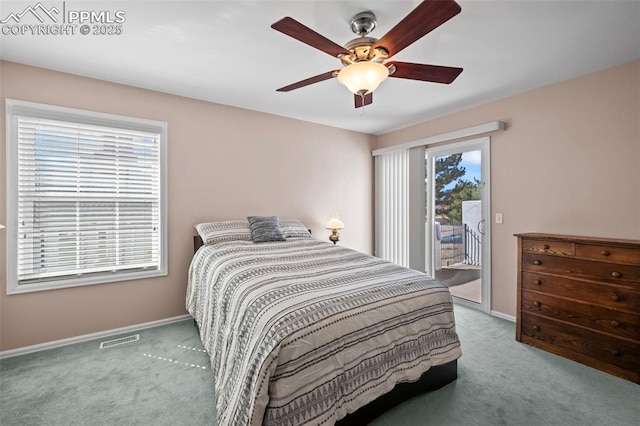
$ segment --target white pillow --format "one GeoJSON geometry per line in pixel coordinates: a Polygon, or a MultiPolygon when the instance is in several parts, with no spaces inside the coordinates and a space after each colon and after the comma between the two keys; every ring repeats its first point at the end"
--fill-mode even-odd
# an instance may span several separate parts
{"type": "Polygon", "coordinates": [[[282,229],[286,238],[311,238],[311,235],[308,229],[301,221],[294,219],[280,219],[280,226],[282,229]]]}
{"type": "Polygon", "coordinates": [[[201,223],[195,226],[198,233],[205,244],[212,244],[224,241],[232,241],[237,240],[248,241],[252,241],[251,229],[248,220],[231,220],[229,221],[225,221],[201,223]]]}

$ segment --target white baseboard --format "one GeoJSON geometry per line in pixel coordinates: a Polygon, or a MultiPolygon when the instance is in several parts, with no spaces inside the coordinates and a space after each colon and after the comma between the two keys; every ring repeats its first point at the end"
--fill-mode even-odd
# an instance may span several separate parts
{"type": "Polygon", "coordinates": [[[508,315],[497,311],[493,311],[492,309],[491,314],[491,315],[496,317],[504,319],[515,323],[517,321],[516,320],[515,316],[508,315]]]}
{"type": "Polygon", "coordinates": [[[59,347],[88,341],[144,329],[156,327],[172,323],[183,321],[192,318],[187,314],[183,315],[134,325],[87,334],[69,338],[28,346],[4,351],[0,351],[0,359],[12,357],[59,347]]]}

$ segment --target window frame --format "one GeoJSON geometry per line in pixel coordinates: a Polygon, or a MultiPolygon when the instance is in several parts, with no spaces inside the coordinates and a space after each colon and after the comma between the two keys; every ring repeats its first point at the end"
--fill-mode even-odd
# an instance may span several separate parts
{"type": "Polygon", "coordinates": [[[7,280],[6,291],[8,295],[108,283],[134,280],[168,275],[167,234],[167,141],[168,127],[167,122],[104,113],[10,99],[6,99],[6,195],[7,217],[6,231],[7,245],[7,280]],[[159,266],[157,270],[125,272],[112,275],[100,275],[60,279],[24,284],[20,284],[18,278],[18,171],[18,116],[27,116],[39,118],[75,122],[77,123],[159,133],[159,181],[160,247],[159,266]]]}

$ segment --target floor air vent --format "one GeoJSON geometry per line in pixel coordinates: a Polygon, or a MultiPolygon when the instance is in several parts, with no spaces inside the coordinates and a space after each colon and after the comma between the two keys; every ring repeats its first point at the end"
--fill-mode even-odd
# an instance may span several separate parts
{"type": "Polygon", "coordinates": [[[104,341],[100,343],[100,349],[108,348],[111,347],[137,341],[140,339],[140,335],[136,333],[136,335],[127,336],[107,341],[104,341]]]}

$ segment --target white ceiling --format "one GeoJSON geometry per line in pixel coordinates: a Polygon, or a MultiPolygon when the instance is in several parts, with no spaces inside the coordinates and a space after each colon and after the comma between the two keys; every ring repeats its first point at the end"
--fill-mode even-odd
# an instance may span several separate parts
{"type": "MultiPolygon", "coordinates": [[[[290,16],[341,45],[356,37],[349,29],[350,18],[358,12],[371,9],[378,17],[378,27],[369,36],[380,38],[421,2],[417,0],[407,1],[353,0],[345,1],[206,1],[189,2],[167,1],[67,1],[63,4],[66,10],[125,11],[122,35],[59,35],[55,36],[1,35],[0,54],[1,59],[188,97],[265,112],[372,134],[379,134],[469,107],[640,58],[640,1],[541,1],[507,0],[501,1],[457,0],[463,9],[461,13],[395,56],[394,60],[461,67],[465,70],[451,86],[391,78],[382,83],[374,95],[374,104],[355,110],[352,95],[334,79],[286,93],[276,93],[276,88],[341,67],[337,59],[271,29],[270,25],[284,16],[290,16]]],[[[38,1],[3,1],[0,6],[0,20],[38,1]]],[[[63,1],[42,1],[45,6],[62,8],[63,1]]]]}

